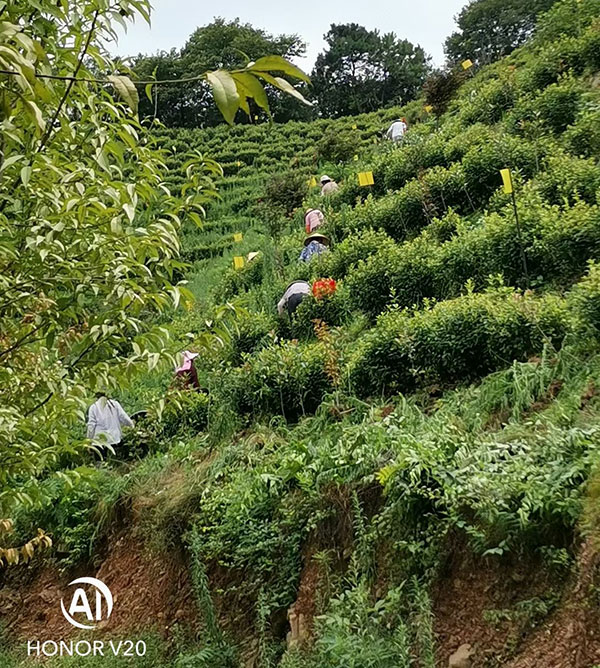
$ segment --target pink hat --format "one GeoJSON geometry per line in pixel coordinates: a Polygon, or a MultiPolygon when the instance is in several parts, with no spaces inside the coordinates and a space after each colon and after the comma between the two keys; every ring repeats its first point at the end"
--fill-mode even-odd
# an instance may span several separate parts
{"type": "Polygon", "coordinates": [[[199,353],[195,353],[190,351],[183,351],[183,360],[181,366],[178,368],[176,368],[176,373],[190,370],[194,359],[199,356],[199,353]]]}

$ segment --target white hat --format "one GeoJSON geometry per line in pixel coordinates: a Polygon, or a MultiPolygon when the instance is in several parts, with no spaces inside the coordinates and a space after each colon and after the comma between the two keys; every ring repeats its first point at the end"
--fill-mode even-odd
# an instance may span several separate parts
{"type": "Polygon", "coordinates": [[[320,179],[320,183],[323,184],[332,180],[328,175],[322,175],[320,179]]]}

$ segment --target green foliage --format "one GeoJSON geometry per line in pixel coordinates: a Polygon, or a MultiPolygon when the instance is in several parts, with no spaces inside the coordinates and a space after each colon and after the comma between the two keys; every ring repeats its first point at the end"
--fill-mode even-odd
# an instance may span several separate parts
{"type": "MultiPolygon", "coordinates": [[[[90,391],[103,385],[110,388],[130,382],[139,368],[154,368],[166,351],[167,331],[153,324],[148,316],[177,304],[186,291],[172,279],[181,266],[178,260],[181,216],[197,221],[204,202],[211,197],[217,164],[197,156],[185,164],[191,189],[178,201],[164,187],[166,168],[161,154],[127,107],[116,101],[102,84],[73,84],[36,79],[33,70],[51,67],[57,72],[77,71],[81,77],[94,77],[87,64],[86,49],[94,54],[96,68],[113,72],[115,66],[97,53],[99,41],[110,35],[111,8],[92,10],[89,3],[81,3],[82,22],[73,22],[70,10],[53,7],[23,22],[29,5],[17,2],[4,12],[3,48],[23,76],[16,88],[9,76],[2,83],[8,111],[5,118],[4,151],[9,157],[3,164],[4,194],[0,216],[1,309],[3,326],[1,352],[3,385],[11,389],[3,394],[0,434],[0,507],[11,507],[16,488],[23,492],[20,501],[35,501],[37,477],[55,468],[62,454],[72,454],[84,445],[76,426],[83,417],[90,391]],[[64,43],[84,43],[88,46],[65,49],[64,43]]],[[[122,3],[124,13],[147,10],[146,3],[122,3]]]]}
{"type": "Polygon", "coordinates": [[[370,31],[355,23],[345,24],[332,24],[324,38],[327,44],[326,50],[317,57],[312,77],[320,112],[329,117],[360,114],[384,107],[405,103],[416,97],[428,71],[428,60],[422,48],[400,39],[393,33],[382,34],[377,30],[370,31]]]}
{"type": "MultiPolygon", "coordinates": [[[[96,556],[108,531],[135,509],[136,532],[156,551],[187,547],[194,591],[199,605],[199,629],[191,645],[179,642],[164,661],[177,666],[238,665],[241,656],[272,668],[284,652],[285,612],[312,587],[317,617],[311,644],[285,653],[280,665],[290,668],[434,665],[435,645],[430,592],[450,546],[494,559],[510,553],[516,563],[540,556],[542,567],[568,580],[589,473],[596,468],[599,442],[598,271],[587,261],[600,258],[600,222],[594,123],[598,100],[593,76],[597,61],[596,0],[562,0],[541,24],[536,39],[505,61],[467,73],[444,114],[427,115],[420,99],[407,107],[341,119],[158,132],[161,180],[174,194],[212,196],[215,190],[207,154],[224,163],[220,200],[206,202],[208,221],[201,229],[188,211],[181,244],[188,268],[173,254],[171,285],[184,275],[198,302],[187,310],[139,311],[140,327],[161,326],[175,339],[173,350],[199,350],[198,368],[205,393],[167,391],[173,367],[148,371],[120,396],[127,405],[151,408],[144,428],[131,435],[114,462],[91,473],[92,482],[65,493],[62,481],[50,478],[40,483],[41,509],[19,509],[14,540],[26,539],[38,525],[52,533],[58,559],[69,568],[96,556]],[[330,276],[339,281],[335,296],[323,300],[305,299],[292,319],[277,318],[275,306],[289,280],[330,276]],[[332,251],[312,264],[297,263],[304,235],[302,216],[307,206],[323,208],[332,251]],[[511,166],[532,288],[526,292],[511,198],[502,191],[499,170],[511,166]],[[411,129],[401,147],[373,142],[395,116],[408,116],[411,129]],[[343,184],[340,194],[324,200],[305,183],[325,172],[343,184]],[[300,176],[281,201],[264,203],[266,186],[282,174],[300,176]],[[231,270],[233,256],[259,250],[261,255],[238,272],[231,270]],[[343,154],[318,153],[333,137],[344,139],[343,154]],[[355,172],[373,169],[375,185],[361,189],[355,172]],[[186,172],[195,169],[197,189],[186,172]],[[233,232],[245,235],[232,246],[233,232]]],[[[554,598],[538,597],[487,615],[492,620],[510,619],[525,629],[553,609],[554,598]]],[[[167,212],[138,192],[135,228],[146,229],[167,212]]],[[[140,165],[128,164],[112,177],[118,188],[140,173],[140,165]]],[[[70,469],[82,460],[63,449],[54,467],[70,469]]],[[[594,513],[587,511],[586,530],[594,531],[594,513]]],[[[117,358],[135,359],[117,346],[117,358]]],[[[121,99],[135,104],[127,86],[121,99]]],[[[590,508],[597,493],[587,486],[590,508]]]]}
{"type": "Polygon", "coordinates": [[[317,634],[312,665],[327,668],[357,668],[365,666],[376,668],[392,668],[411,665],[410,643],[406,626],[399,614],[398,607],[398,592],[392,591],[384,598],[372,603],[367,586],[364,582],[351,589],[345,591],[332,601],[330,609],[318,621],[317,634]]]}
{"type": "Polygon", "coordinates": [[[525,4],[517,0],[473,0],[460,11],[457,20],[459,30],[446,39],[445,50],[449,60],[455,64],[468,58],[483,64],[488,64],[508,54],[523,43],[531,34],[535,28],[539,15],[551,7],[557,0],[535,0],[525,4]]]}
{"type": "Polygon", "coordinates": [[[284,213],[289,214],[302,205],[303,199],[307,195],[308,189],[306,174],[295,170],[290,170],[273,175],[265,186],[265,199],[273,207],[282,209],[284,213]]]}
{"type": "Polygon", "coordinates": [[[596,336],[600,330],[600,267],[595,263],[591,261],[589,271],[582,281],[578,283],[568,297],[572,302],[581,325],[585,328],[593,331],[596,336]]]}
{"type": "Polygon", "coordinates": [[[430,74],[424,83],[423,88],[426,104],[432,106],[435,114],[439,116],[446,112],[452,100],[465,79],[464,71],[455,68],[446,70],[437,70],[430,74]]]}
{"type": "Polygon", "coordinates": [[[380,317],[376,327],[364,338],[350,363],[350,377],[356,392],[364,396],[384,390],[407,392],[422,384],[455,382],[480,377],[516,359],[521,360],[533,353],[541,351],[546,342],[558,347],[569,328],[564,306],[559,300],[550,298],[540,301],[505,289],[484,294],[469,294],[411,314],[401,311],[392,311],[380,317]]]}
{"type": "MultiPolygon", "coordinates": [[[[390,303],[394,302],[404,308],[421,303],[424,298],[444,299],[458,295],[467,281],[472,280],[478,289],[484,288],[490,275],[502,274],[507,283],[518,286],[522,283],[523,273],[512,207],[505,207],[501,212],[486,215],[472,228],[451,220],[450,239],[440,244],[435,236],[440,233],[438,222],[426,228],[421,236],[408,243],[383,248],[349,270],[346,281],[351,306],[375,317],[390,303]]],[[[598,256],[600,245],[597,205],[591,207],[579,202],[567,209],[542,202],[536,192],[525,194],[519,209],[530,272],[541,282],[560,283],[575,278],[584,272],[587,261],[598,256]]]]}
{"type": "Polygon", "coordinates": [[[167,399],[167,403],[161,418],[161,426],[164,437],[170,438],[187,433],[194,435],[202,431],[207,425],[210,400],[206,393],[192,390],[187,390],[172,393],[167,399]]]}
{"type": "Polygon", "coordinates": [[[566,130],[564,136],[567,147],[574,154],[587,157],[592,157],[597,156],[600,152],[600,110],[587,109],[577,118],[575,123],[566,130]]]}
{"type": "Polygon", "coordinates": [[[318,154],[320,159],[326,161],[335,163],[346,162],[355,154],[356,148],[355,138],[349,133],[343,134],[329,129],[324,135],[317,145],[318,154]]]}
{"type": "Polygon", "coordinates": [[[348,318],[349,314],[347,293],[339,286],[337,291],[331,296],[318,300],[311,296],[303,300],[294,314],[292,319],[291,332],[293,336],[299,338],[312,336],[314,333],[314,322],[321,321],[330,327],[342,325],[348,318]]]}
{"type": "MultiPolygon", "coordinates": [[[[196,77],[201,71],[225,69],[231,70],[245,67],[247,60],[255,61],[262,57],[276,55],[287,59],[302,55],[307,47],[297,35],[270,35],[265,31],[236,19],[231,22],[217,17],[213,22],[194,30],[182,49],[150,55],[139,55],[134,59],[133,70],[140,80],[165,79],[176,81],[152,90],[151,99],[142,96],[140,112],[143,116],[156,117],[168,127],[192,127],[220,124],[223,120],[206,97],[206,84],[202,81],[195,81],[179,84],[177,80],[196,77]]],[[[291,105],[287,105],[287,112],[283,107],[275,118],[285,121],[291,105]]],[[[268,94],[270,104],[277,103],[279,97],[273,88],[268,94]]]]}
{"type": "Polygon", "coordinates": [[[225,389],[238,412],[255,414],[268,413],[280,414],[291,420],[315,410],[330,387],[325,368],[325,352],[319,344],[299,344],[292,341],[262,349],[242,366],[231,371],[225,385],[225,389]]]}

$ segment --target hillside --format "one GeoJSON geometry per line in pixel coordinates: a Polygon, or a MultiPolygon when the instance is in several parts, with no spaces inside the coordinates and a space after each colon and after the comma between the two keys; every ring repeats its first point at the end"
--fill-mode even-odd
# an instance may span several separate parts
{"type": "MultiPolygon", "coordinates": [[[[0,573],[0,608],[7,649],[0,648],[1,666],[26,665],[12,643],[34,633],[30,612],[46,595],[57,572],[65,586],[76,573],[95,574],[119,593],[121,609],[101,632],[147,638],[152,652],[136,665],[185,667],[380,668],[447,666],[457,649],[471,657],[453,667],[590,668],[600,663],[598,515],[598,457],[600,453],[600,94],[600,0],[562,0],[542,19],[533,40],[507,58],[469,74],[443,115],[426,112],[422,100],[403,108],[332,121],[157,131],[156,140],[166,151],[172,189],[186,189],[185,161],[194,152],[221,165],[216,202],[207,178],[206,223],[184,228],[181,271],[190,292],[182,307],[156,319],[186,348],[200,353],[196,365],[203,392],[173,393],[171,367],[152,369],[118,398],[130,413],[146,408],[150,413],[127,438],[122,455],[100,464],[66,496],[53,478],[46,482],[43,509],[18,511],[16,532],[25,537],[41,525],[55,537],[52,559],[0,573]],[[334,278],[337,290],[325,299],[306,298],[291,318],[278,318],[276,305],[291,280],[334,278]],[[297,261],[304,243],[304,211],[321,207],[332,250],[306,263],[297,261]],[[406,116],[410,127],[402,146],[381,139],[390,120],[406,116]],[[325,173],[341,183],[338,193],[323,199],[311,179],[325,173]],[[503,190],[500,170],[512,169],[518,225],[511,195],[503,190]],[[358,172],[373,171],[373,186],[359,186],[358,172]],[[260,254],[236,270],[233,258],[260,254]]],[[[75,635],[56,610],[43,617],[47,633],[75,635]]],[[[79,666],[58,659],[47,666],[79,666]]]]}

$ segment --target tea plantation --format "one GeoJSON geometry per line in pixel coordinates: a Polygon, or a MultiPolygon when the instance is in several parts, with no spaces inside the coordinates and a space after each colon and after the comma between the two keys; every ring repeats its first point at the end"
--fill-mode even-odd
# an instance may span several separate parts
{"type": "MultiPolygon", "coordinates": [[[[581,664],[573,662],[568,647],[559,662],[517,663],[532,637],[559,613],[580,573],[582,550],[596,541],[600,522],[597,504],[600,446],[600,9],[600,0],[562,0],[545,16],[529,43],[498,63],[467,71],[446,112],[438,114],[422,99],[400,109],[336,120],[226,126],[203,130],[157,130],[155,139],[166,151],[172,189],[186,191],[186,162],[192,154],[219,163],[218,200],[206,200],[207,219],[199,228],[189,221],[183,235],[181,276],[190,292],[181,307],[158,322],[173,331],[181,348],[200,352],[196,366],[203,391],[171,399],[172,369],[153,370],[119,399],[130,412],[147,408],[149,416],[124,444],[137,458],[97,467],[92,479],[64,498],[48,484],[48,502],[41,511],[21,511],[16,523],[23,535],[42,525],[58,537],[63,568],[101,560],[108,538],[124,526],[159,559],[185,559],[199,608],[196,630],[179,630],[176,643],[164,648],[166,665],[307,668],[442,666],[463,642],[473,645],[473,666],[594,666],[600,655],[594,624],[580,631],[587,643],[581,664]],[[503,595],[473,616],[460,633],[452,630],[441,602],[461,559],[469,559],[474,573],[493,572],[503,595]],[[278,317],[276,306],[290,281],[334,278],[337,290],[325,298],[306,297],[292,317],[278,317]],[[305,237],[304,214],[308,207],[322,209],[331,249],[307,263],[298,261],[305,237]],[[398,146],[382,138],[390,121],[405,116],[410,130],[398,146]],[[323,173],[339,182],[339,192],[322,198],[317,183],[323,173]],[[500,170],[512,171],[515,199],[504,189],[500,170]],[[373,172],[373,186],[359,186],[359,172],[373,172]]],[[[593,569],[576,604],[584,609],[598,605],[599,574],[593,569]]],[[[546,649],[562,641],[560,632],[543,636],[546,649]]],[[[456,615],[477,605],[456,598],[456,615]]]]}

